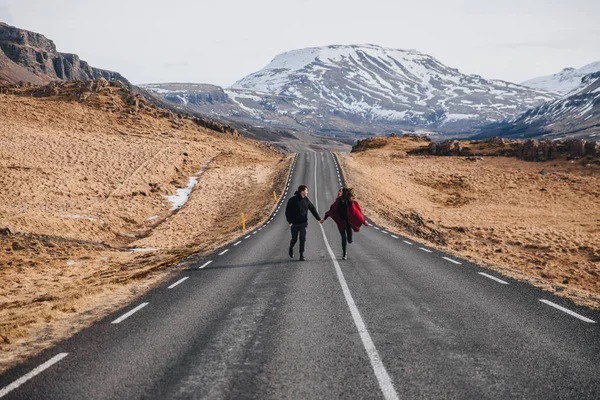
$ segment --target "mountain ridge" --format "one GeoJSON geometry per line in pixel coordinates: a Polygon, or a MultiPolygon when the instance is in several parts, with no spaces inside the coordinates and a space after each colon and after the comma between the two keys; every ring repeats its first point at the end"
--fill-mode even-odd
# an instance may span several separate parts
{"type": "Polygon", "coordinates": [[[581,80],[588,74],[600,71],[600,61],[590,63],[578,69],[572,67],[568,67],[555,74],[530,79],[521,83],[521,85],[543,90],[560,93],[564,95],[568,95],[570,91],[575,90],[581,84],[581,80]]]}
{"type": "Polygon", "coordinates": [[[21,81],[37,84],[45,84],[55,80],[69,81],[82,80],[86,81],[102,78],[112,81],[119,80],[131,87],[130,82],[118,72],[101,69],[90,66],[87,62],[82,60],[75,54],[58,52],[53,41],[41,34],[25,30],[0,22],[0,79],[9,83],[17,83],[21,81]]]}
{"type": "Polygon", "coordinates": [[[415,129],[430,129],[454,134],[469,130],[475,126],[512,117],[528,108],[556,98],[555,94],[539,91],[509,82],[485,79],[478,75],[465,75],[456,69],[446,66],[433,57],[415,50],[390,49],[374,45],[334,45],[293,50],[278,55],[264,68],[239,80],[224,91],[229,100],[218,105],[201,103],[191,105],[204,112],[297,130],[307,130],[326,135],[342,135],[349,131],[364,135],[415,129]]]}

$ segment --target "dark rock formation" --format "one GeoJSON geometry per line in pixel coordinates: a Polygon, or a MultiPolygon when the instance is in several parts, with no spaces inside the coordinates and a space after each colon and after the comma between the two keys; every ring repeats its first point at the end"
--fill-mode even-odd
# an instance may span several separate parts
{"type": "Polygon", "coordinates": [[[433,142],[429,144],[429,154],[441,156],[452,156],[467,155],[471,155],[471,152],[469,148],[462,145],[462,143],[456,140],[451,140],[440,143],[433,142]]]}
{"type": "Polygon", "coordinates": [[[119,80],[130,86],[129,82],[119,73],[91,67],[87,62],[80,60],[76,54],[62,53],[58,52],[53,42],[40,34],[16,28],[0,22],[0,80],[4,80],[10,83],[16,83],[20,81],[31,82],[36,84],[47,83],[54,80],[71,81],[80,80],[85,81],[103,78],[109,81],[119,80]]]}

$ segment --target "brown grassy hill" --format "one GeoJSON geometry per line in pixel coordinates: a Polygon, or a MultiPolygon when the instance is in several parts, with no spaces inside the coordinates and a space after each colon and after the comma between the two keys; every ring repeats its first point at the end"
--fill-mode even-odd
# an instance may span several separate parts
{"type": "Polygon", "coordinates": [[[369,217],[390,230],[404,234],[488,266],[503,274],[527,281],[547,290],[567,296],[593,308],[600,308],[600,164],[597,157],[572,158],[567,154],[557,154],[554,159],[543,162],[530,162],[514,158],[515,153],[507,152],[510,157],[490,156],[524,143],[463,143],[473,150],[474,156],[432,156],[426,151],[431,144],[427,139],[411,137],[394,137],[362,140],[353,153],[339,156],[347,181],[357,189],[358,199],[369,217]]]}
{"type": "Polygon", "coordinates": [[[140,294],[178,268],[177,264],[184,256],[196,252],[205,253],[241,235],[240,214],[245,213],[250,228],[266,218],[274,207],[273,192],[282,192],[291,160],[267,145],[241,137],[231,128],[196,118],[187,118],[156,108],[131,92],[122,84],[101,80],[33,86],[0,86],[0,228],[11,228],[0,233],[0,371],[20,359],[63,337],[71,334],[140,294]],[[197,184],[184,207],[174,211],[168,197],[189,186],[190,178],[197,179],[197,184]],[[132,253],[133,248],[153,248],[157,250],[132,253]],[[252,190],[254,204],[246,202],[246,194],[252,190]]]}

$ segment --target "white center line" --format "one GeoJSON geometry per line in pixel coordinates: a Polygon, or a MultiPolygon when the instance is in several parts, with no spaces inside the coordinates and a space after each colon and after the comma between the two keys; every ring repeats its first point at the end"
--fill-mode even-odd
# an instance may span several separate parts
{"type": "Polygon", "coordinates": [[[444,259],[451,262],[456,264],[461,265],[461,263],[452,259],[451,259],[447,257],[441,257],[444,259]]]}
{"type": "Polygon", "coordinates": [[[421,247],[418,248],[420,249],[427,252],[432,253],[432,251],[428,249],[421,247]]]}
{"type": "Polygon", "coordinates": [[[561,306],[552,302],[548,301],[549,300],[540,299],[539,301],[551,306],[557,309],[577,318],[585,322],[592,323],[596,323],[595,321],[581,315],[561,306]]]}
{"type": "Polygon", "coordinates": [[[132,310],[123,315],[112,322],[112,324],[117,324],[121,322],[129,317],[149,304],[149,303],[146,302],[141,304],[132,310]]]}
{"type": "Polygon", "coordinates": [[[188,279],[189,279],[189,277],[185,277],[181,279],[170,286],[169,285],[168,289],[171,289],[175,287],[183,282],[188,279]]]}
{"type": "Polygon", "coordinates": [[[241,241],[239,241],[235,243],[234,242],[233,246],[237,246],[238,245],[243,242],[241,241]]]}
{"type": "Polygon", "coordinates": [[[412,245],[414,243],[408,242],[410,241],[403,240],[403,242],[409,245],[412,245]]]}
{"type": "Polygon", "coordinates": [[[229,249],[225,249],[225,250],[218,254],[220,256],[224,254],[229,251],[229,249]]]}
{"type": "Polygon", "coordinates": [[[493,280],[502,284],[504,284],[508,285],[508,282],[506,282],[500,279],[488,274],[482,272],[478,272],[478,274],[479,274],[493,280]]]}
{"type": "MultiPolygon", "coordinates": [[[[328,241],[322,224],[319,225],[323,238],[331,259],[335,267],[337,275],[352,316],[363,344],[368,355],[373,369],[385,399],[390,400],[397,400],[398,396],[391,380],[380,357],[377,349],[369,334],[365,324],[355,303],[348,287],[341,269],[331,248],[328,241]]],[[[317,197],[316,189],[317,185],[316,177],[317,158],[315,152],[315,204],[317,197]]]]}
{"type": "Polygon", "coordinates": [[[13,390],[50,367],[65,358],[69,353],[60,353],[42,364],[9,385],[0,390],[0,399],[6,395],[13,390]]]}
{"type": "Polygon", "coordinates": [[[210,260],[208,261],[198,268],[201,269],[202,269],[213,262],[214,261],[210,260]]]}
{"type": "Polygon", "coordinates": [[[390,236],[396,239],[398,239],[398,237],[394,235],[392,235],[390,236]]]}

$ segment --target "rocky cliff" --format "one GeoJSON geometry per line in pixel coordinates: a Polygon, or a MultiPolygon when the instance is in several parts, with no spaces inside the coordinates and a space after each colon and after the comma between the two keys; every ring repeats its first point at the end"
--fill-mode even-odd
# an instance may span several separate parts
{"type": "Polygon", "coordinates": [[[10,83],[15,83],[20,81],[38,84],[47,83],[54,80],[71,81],[79,80],[83,81],[102,78],[112,81],[118,80],[130,85],[128,81],[119,73],[92,67],[86,62],[80,59],[76,54],[62,53],[58,52],[53,41],[40,34],[20,29],[0,22],[0,81],[6,81],[10,83]]]}

